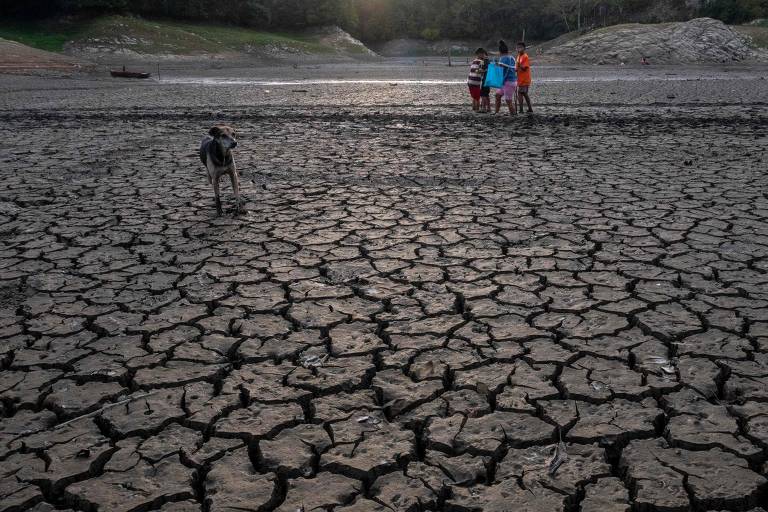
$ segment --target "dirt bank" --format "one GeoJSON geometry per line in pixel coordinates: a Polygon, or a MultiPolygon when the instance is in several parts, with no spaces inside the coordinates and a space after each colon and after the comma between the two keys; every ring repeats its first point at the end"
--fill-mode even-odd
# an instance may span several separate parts
{"type": "Polygon", "coordinates": [[[216,60],[225,64],[230,61],[245,60],[293,61],[297,59],[321,61],[345,60],[375,56],[364,44],[336,26],[321,27],[296,33],[279,33],[265,32],[243,27],[156,20],[125,16],[108,16],[81,22],[72,30],[76,33],[63,47],[64,53],[104,62],[113,62],[123,60],[150,60],[167,62],[178,60],[216,60]]]}
{"type": "Polygon", "coordinates": [[[57,71],[75,71],[89,68],[90,64],[84,60],[32,48],[16,42],[0,38],[0,72],[8,73],[34,71],[38,70],[57,71]]]}

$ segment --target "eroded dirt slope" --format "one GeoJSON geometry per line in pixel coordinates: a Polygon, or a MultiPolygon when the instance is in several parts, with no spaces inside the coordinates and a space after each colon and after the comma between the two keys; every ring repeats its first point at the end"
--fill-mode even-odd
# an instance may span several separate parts
{"type": "Polygon", "coordinates": [[[5,73],[23,71],[43,70],[66,71],[77,71],[88,67],[88,63],[74,58],[54,53],[36,49],[16,42],[7,40],[0,38],[0,72],[5,73]]]}

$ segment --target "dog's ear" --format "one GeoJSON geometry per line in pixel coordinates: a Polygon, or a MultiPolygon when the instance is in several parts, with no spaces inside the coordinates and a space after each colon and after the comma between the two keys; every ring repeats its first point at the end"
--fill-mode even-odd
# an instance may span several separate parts
{"type": "Polygon", "coordinates": [[[215,138],[219,137],[221,134],[221,130],[218,126],[214,126],[210,129],[209,134],[209,135],[215,138]]]}

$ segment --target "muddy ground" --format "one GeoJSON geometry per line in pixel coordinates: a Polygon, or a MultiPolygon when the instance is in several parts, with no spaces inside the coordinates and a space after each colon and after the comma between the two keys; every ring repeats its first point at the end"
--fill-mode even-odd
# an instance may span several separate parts
{"type": "Polygon", "coordinates": [[[300,79],[356,78],[337,67],[236,72],[177,70],[161,83],[114,82],[95,75],[70,77],[0,76],[0,489],[0,510],[161,511],[542,511],[744,511],[768,506],[768,122],[765,68],[543,68],[532,94],[538,113],[516,119],[468,114],[462,84],[392,84],[396,78],[455,80],[464,71],[392,66],[373,72],[383,84],[311,84],[300,79]],[[212,196],[195,152],[201,136],[215,120],[236,126],[247,213],[238,217],[226,186],[227,215],[216,219],[212,196]],[[229,85],[196,83],[198,78],[238,79],[229,85]],[[278,78],[292,85],[241,83],[278,78]]]}

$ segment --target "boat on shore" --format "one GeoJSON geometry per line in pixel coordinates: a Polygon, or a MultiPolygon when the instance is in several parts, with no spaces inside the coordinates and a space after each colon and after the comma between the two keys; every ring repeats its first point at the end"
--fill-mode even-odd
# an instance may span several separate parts
{"type": "Polygon", "coordinates": [[[151,78],[151,73],[141,72],[127,71],[125,67],[121,70],[110,70],[111,77],[120,78],[145,79],[151,78]]]}

